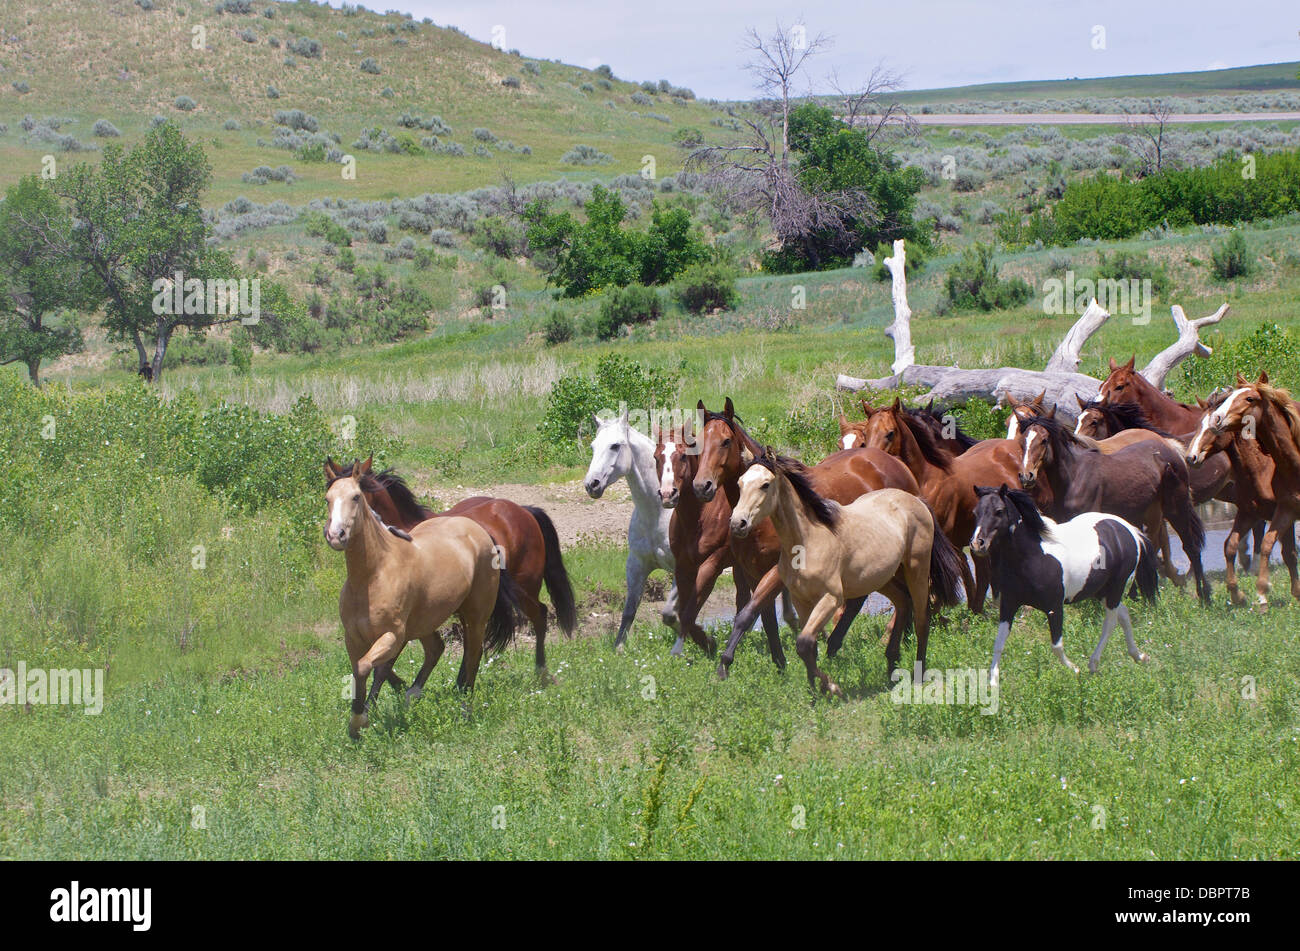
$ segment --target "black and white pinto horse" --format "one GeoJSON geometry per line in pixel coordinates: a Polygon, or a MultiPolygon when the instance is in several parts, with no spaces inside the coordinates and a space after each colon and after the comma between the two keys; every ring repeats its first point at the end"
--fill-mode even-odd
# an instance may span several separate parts
{"type": "Polygon", "coordinates": [[[1066,656],[1063,644],[1063,604],[1102,599],[1106,610],[1100,639],[1089,661],[1089,671],[1095,673],[1103,650],[1117,621],[1124,630],[1130,656],[1139,663],[1150,659],[1135,644],[1130,615],[1122,600],[1131,579],[1145,599],[1154,600],[1158,584],[1158,571],[1154,548],[1143,532],[1122,518],[1103,513],[1084,513],[1060,524],[1040,514],[1028,493],[1003,487],[977,487],[976,524],[970,546],[974,555],[991,559],[992,580],[1001,590],[1000,619],[990,670],[990,686],[998,686],[1000,660],[1012,623],[1020,607],[1027,605],[1047,614],[1053,650],[1061,663],[1077,673],[1078,669],[1066,656]]]}

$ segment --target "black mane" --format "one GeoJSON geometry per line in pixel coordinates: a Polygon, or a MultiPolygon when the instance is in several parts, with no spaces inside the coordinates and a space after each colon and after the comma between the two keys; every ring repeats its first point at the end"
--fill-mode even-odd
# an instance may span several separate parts
{"type": "Polygon", "coordinates": [[[833,530],[837,529],[840,513],[837,505],[818,494],[809,481],[806,468],[802,462],[791,458],[777,455],[767,449],[755,459],[753,464],[762,466],[779,477],[786,477],[800,500],[814,520],[833,530]]]}
{"type": "Polygon", "coordinates": [[[953,454],[939,444],[934,433],[929,425],[922,420],[918,420],[913,417],[910,411],[905,410],[901,418],[915,438],[922,455],[929,463],[945,471],[951,470],[953,454]]]}
{"type": "MultiPolygon", "coordinates": [[[[433,517],[435,513],[420,503],[407,483],[390,467],[379,472],[370,472],[361,477],[359,483],[363,492],[374,494],[382,491],[387,493],[394,506],[403,519],[412,522],[418,522],[433,517]]],[[[351,476],[354,463],[344,463],[337,466],[338,478],[351,476]]]]}
{"type": "Polygon", "coordinates": [[[1054,417],[1036,415],[1022,422],[1021,426],[1022,432],[1027,432],[1030,427],[1037,425],[1044,429],[1047,433],[1050,445],[1055,453],[1074,453],[1080,451],[1096,451],[1079,440],[1068,427],[1054,417]]]}
{"type": "Polygon", "coordinates": [[[1085,404],[1081,411],[1095,410],[1101,414],[1111,435],[1127,430],[1136,429],[1144,429],[1165,437],[1173,435],[1155,426],[1136,403],[1122,403],[1110,404],[1092,400],[1085,404]]]}
{"type": "MultiPolygon", "coordinates": [[[[924,408],[909,408],[905,410],[910,416],[932,428],[935,423],[942,427],[948,425],[948,420],[931,405],[924,408]]],[[[955,426],[955,433],[954,438],[964,451],[973,447],[978,441],[962,430],[959,426],[955,426]]]]}
{"type": "Polygon", "coordinates": [[[1041,542],[1047,527],[1042,516],[1032,498],[1027,492],[1008,488],[1005,494],[1006,499],[1010,502],[1018,513],[1020,518],[1020,524],[1028,531],[1035,541],[1041,542]]]}

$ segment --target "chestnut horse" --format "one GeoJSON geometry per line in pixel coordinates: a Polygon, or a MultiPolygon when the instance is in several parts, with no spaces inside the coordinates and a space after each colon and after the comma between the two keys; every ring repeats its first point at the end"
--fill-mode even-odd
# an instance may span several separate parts
{"type": "MultiPolygon", "coordinates": [[[[1163,439],[1136,443],[1108,455],[1097,450],[1095,441],[1076,436],[1054,417],[1038,416],[1023,425],[1025,451],[1020,479],[1028,489],[1043,477],[1052,485],[1055,502],[1046,513],[1060,523],[1090,511],[1116,515],[1144,529],[1150,538],[1157,538],[1162,522],[1167,520],[1177,533],[1190,563],[1200,598],[1209,603],[1211,590],[1200,560],[1206,533],[1191,501],[1187,464],[1177,450],[1163,439]]],[[[1166,564],[1166,573],[1176,581],[1182,582],[1171,564],[1166,564]]]]}
{"type": "MultiPolygon", "coordinates": [[[[705,423],[699,435],[693,488],[698,497],[712,500],[721,491],[733,509],[740,495],[739,480],[747,465],[741,459],[744,451],[755,457],[762,451],[736,416],[732,400],[728,396],[721,413],[709,411],[701,401],[697,407],[705,423]]],[[[896,488],[919,496],[919,488],[913,474],[897,459],[877,450],[859,448],[838,451],[805,471],[812,486],[819,495],[845,505],[862,495],[883,488],[896,488]]],[[[764,522],[745,536],[730,536],[733,563],[741,567],[747,579],[757,579],[750,600],[734,620],[731,636],[719,660],[718,677],[726,679],[739,642],[758,614],[764,617],[782,587],[778,564],[780,556],[780,541],[773,526],[764,522]]],[[[828,642],[828,655],[833,657],[866,598],[850,599],[828,642]]],[[[769,647],[778,666],[785,666],[778,635],[768,630],[769,647]]],[[[787,614],[787,621],[795,628],[794,619],[787,614]]]]}
{"type": "MultiPolygon", "coordinates": [[[[932,508],[943,533],[959,552],[968,545],[974,526],[974,512],[977,502],[975,485],[1019,487],[1018,473],[1019,462],[1016,444],[1013,440],[984,440],[960,455],[955,456],[937,442],[928,426],[917,421],[896,399],[891,407],[874,410],[863,404],[869,415],[861,430],[867,447],[881,450],[898,457],[912,473],[920,487],[922,497],[932,508]]],[[[973,579],[969,563],[962,557],[962,574],[968,605],[972,612],[980,613],[989,584],[989,567],[982,559],[976,559],[973,579]]]]}
{"type": "MultiPolygon", "coordinates": [[[[557,532],[549,516],[539,507],[518,505],[506,499],[478,496],[465,499],[444,512],[434,512],[421,504],[404,480],[390,469],[379,472],[371,472],[371,459],[362,463],[361,486],[369,504],[388,526],[408,532],[427,519],[462,515],[482,525],[501,546],[500,561],[504,562],[521,591],[520,604],[535,633],[535,662],[538,675],[549,679],[545,657],[545,641],[548,625],[546,606],[539,599],[542,583],[547,586],[561,630],[570,637],[576,628],[576,605],[571,583],[564,565],[557,532]]],[[[352,475],[353,466],[328,460],[327,465],[339,475],[352,475]]]]}
{"type": "Polygon", "coordinates": [[[841,689],[817,666],[818,633],[847,602],[881,590],[900,608],[886,651],[889,681],[897,663],[901,636],[914,617],[917,636],[917,681],[923,673],[928,639],[931,594],[940,605],[956,603],[959,555],[939,530],[932,510],[916,495],[891,487],[868,493],[844,506],[818,495],[803,464],[766,451],[754,459],[739,479],[740,491],[730,522],[732,533],[743,538],[769,518],[780,539],[779,573],[791,594],[802,625],[795,646],[806,667],[810,687],[818,684],[823,692],[843,697],[841,689]]]}
{"type": "Polygon", "coordinates": [[[1245,441],[1256,441],[1274,463],[1271,485],[1275,502],[1273,516],[1258,552],[1257,606],[1262,613],[1268,610],[1269,560],[1274,546],[1280,538],[1283,558],[1291,578],[1292,596],[1300,601],[1300,577],[1298,573],[1294,525],[1300,510],[1300,406],[1287,391],[1270,383],[1266,372],[1262,372],[1258,380],[1252,384],[1238,373],[1235,388],[1207,415],[1188,449],[1187,461],[1193,466],[1205,463],[1214,434],[1225,432],[1242,434],[1245,441]]]}
{"type": "Polygon", "coordinates": [[[352,468],[354,475],[342,476],[328,461],[325,465],[329,519],[323,532],[330,547],[346,554],[347,578],[340,593],[339,610],[355,680],[348,731],[355,740],[368,722],[367,712],[385,681],[400,689],[404,686],[394,672],[394,663],[408,641],[419,640],[424,648],[424,661],[406,697],[416,699],[445,647],[437,629],[455,613],[464,627],[462,662],[457,680],[458,689],[472,689],[484,651],[505,648],[515,633],[518,589],[508,571],[499,565],[497,543],[479,523],[460,516],[420,522],[404,540],[387,531],[365,500],[361,484],[369,469],[358,462],[352,468]],[[366,682],[373,671],[375,680],[366,700],[366,682]]]}

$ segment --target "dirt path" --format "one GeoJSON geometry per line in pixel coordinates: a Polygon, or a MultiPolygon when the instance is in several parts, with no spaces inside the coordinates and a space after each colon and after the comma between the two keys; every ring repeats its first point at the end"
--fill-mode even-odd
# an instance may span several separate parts
{"type": "Polygon", "coordinates": [[[579,480],[567,483],[552,483],[543,485],[501,484],[484,486],[466,485],[436,485],[417,478],[413,480],[415,493],[422,498],[434,497],[445,507],[449,507],[462,499],[477,495],[489,495],[508,499],[522,505],[538,506],[544,509],[554,522],[562,544],[567,546],[580,541],[624,542],[633,506],[627,485],[621,481],[610,487],[599,500],[590,499],[579,480]]]}

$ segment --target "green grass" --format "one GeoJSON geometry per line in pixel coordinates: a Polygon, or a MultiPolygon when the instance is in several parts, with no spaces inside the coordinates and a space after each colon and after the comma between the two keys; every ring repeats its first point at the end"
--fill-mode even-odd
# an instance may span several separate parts
{"type": "MultiPolygon", "coordinates": [[[[885,691],[880,619],[860,620],[840,657],[826,664],[850,699],[812,703],[799,661],[778,673],[750,636],[727,683],[718,683],[704,658],[671,659],[667,631],[638,624],[626,655],[613,655],[607,637],[556,644],[550,658],[561,684],[539,689],[528,650],[510,651],[484,668],[472,699],[454,693],[455,656],[437,667],[424,698],[407,708],[386,694],[360,743],[346,739],[345,657],[334,636],[297,665],[208,681],[179,677],[129,684],[109,676],[108,703],[98,718],[63,709],[6,710],[0,721],[1,856],[19,858],[1157,858],[1295,858],[1300,807],[1292,782],[1300,762],[1294,604],[1263,618],[1225,608],[1201,609],[1182,593],[1165,591],[1159,607],[1136,606],[1137,637],[1154,660],[1139,668],[1112,643],[1097,676],[1068,674],[1052,657],[1040,616],[1020,621],[1008,646],[999,712],[989,717],[974,707],[897,705],[885,691]],[[1244,677],[1255,678],[1256,700],[1242,698],[1244,677]]],[[[961,611],[931,637],[932,667],[984,667],[994,624],[961,611]]],[[[1070,608],[1066,647],[1081,662],[1100,629],[1098,611],[1070,608]]],[[[409,678],[415,658],[403,656],[398,669],[409,678]]]]}

